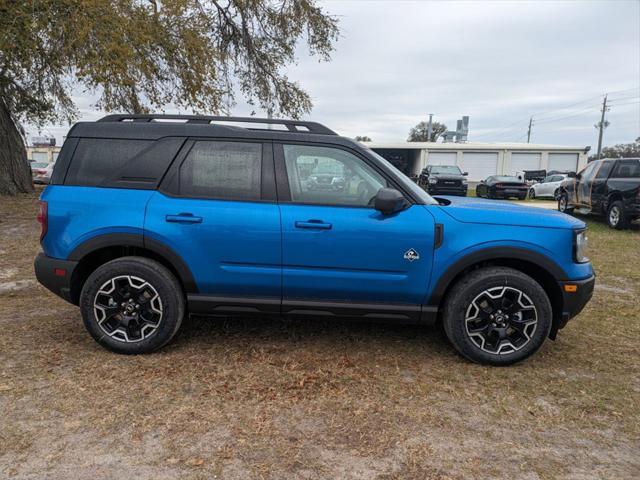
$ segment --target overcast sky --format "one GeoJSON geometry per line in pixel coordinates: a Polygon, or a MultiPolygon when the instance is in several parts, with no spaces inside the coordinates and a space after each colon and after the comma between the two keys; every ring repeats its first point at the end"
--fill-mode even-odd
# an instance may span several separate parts
{"type": "MultiPolygon", "coordinates": [[[[597,146],[597,132],[593,125],[598,121],[603,94],[608,92],[612,102],[607,117],[611,124],[605,133],[605,145],[630,142],[640,135],[640,1],[622,1],[514,2],[340,1],[322,1],[327,12],[340,17],[341,37],[330,63],[320,63],[301,49],[298,63],[288,70],[288,75],[302,84],[312,97],[315,106],[308,118],[326,124],[344,136],[368,135],[375,141],[404,141],[410,127],[434,113],[434,119],[455,129],[456,120],[463,115],[470,115],[470,141],[525,141],[529,117],[533,115],[532,143],[597,146]]],[[[86,95],[76,98],[84,120],[92,120],[102,115],[91,108],[94,98],[86,95]]],[[[60,142],[68,127],[42,128],[42,134],[54,134],[60,142]]],[[[246,115],[250,110],[240,101],[233,114],[246,115]]],[[[36,129],[28,128],[30,134],[38,134],[36,129]]]]}

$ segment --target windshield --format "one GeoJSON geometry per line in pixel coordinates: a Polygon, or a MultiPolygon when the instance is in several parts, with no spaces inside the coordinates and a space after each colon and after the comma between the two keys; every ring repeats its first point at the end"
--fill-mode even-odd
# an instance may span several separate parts
{"type": "Polygon", "coordinates": [[[386,159],[367,147],[365,147],[370,154],[397,174],[399,178],[402,182],[403,186],[409,190],[424,202],[424,204],[431,205],[439,205],[439,203],[409,178],[386,159]]]}
{"type": "Polygon", "coordinates": [[[430,172],[433,174],[446,174],[461,175],[462,172],[458,166],[447,166],[441,165],[443,166],[432,166],[430,172]]]}

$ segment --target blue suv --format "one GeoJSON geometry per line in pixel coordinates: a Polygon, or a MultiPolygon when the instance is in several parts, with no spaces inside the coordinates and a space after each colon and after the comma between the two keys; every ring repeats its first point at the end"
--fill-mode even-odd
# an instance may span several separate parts
{"type": "Polygon", "coordinates": [[[472,198],[431,197],[384,159],[362,145],[314,122],[222,117],[155,115],[110,115],[96,122],[77,123],[69,132],[49,184],[41,197],[42,250],[34,264],[39,283],[80,308],[86,329],[100,344],[115,352],[133,354],[155,351],[171,340],[186,315],[257,315],[341,317],[433,324],[440,321],[453,346],[470,361],[503,366],[527,358],[584,308],[594,289],[594,273],[585,253],[585,223],[562,213],[472,198]]]}

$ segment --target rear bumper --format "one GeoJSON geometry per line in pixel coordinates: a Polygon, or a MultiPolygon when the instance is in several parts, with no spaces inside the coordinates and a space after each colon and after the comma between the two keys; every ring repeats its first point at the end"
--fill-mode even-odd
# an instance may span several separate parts
{"type": "Polygon", "coordinates": [[[563,301],[562,315],[558,322],[556,330],[564,327],[570,319],[578,315],[589,301],[593,294],[595,283],[595,276],[593,275],[587,279],[576,281],[569,281],[559,282],[562,293],[563,301]],[[573,284],[576,288],[576,292],[567,292],[565,286],[573,284]]]}
{"type": "Polygon", "coordinates": [[[67,301],[72,303],[71,292],[71,280],[73,273],[77,266],[78,262],[58,259],[49,257],[43,253],[39,253],[36,258],[34,264],[35,274],[38,282],[53,293],[67,301]]]}

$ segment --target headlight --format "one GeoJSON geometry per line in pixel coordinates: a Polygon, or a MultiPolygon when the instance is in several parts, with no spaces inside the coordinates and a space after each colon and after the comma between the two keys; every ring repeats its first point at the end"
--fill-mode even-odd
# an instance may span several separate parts
{"type": "Polygon", "coordinates": [[[428,179],[429,184],[435,184],[437,183],[437,179],[435,178],[429,178],[429,181],[428,179]]]}
{"type": "Polygon", "coordinates": [[[588,257],[586,256],[586,252],[588,240],[585,230],[575,232],[574,243],[574,259],[576,263],[585,263],[589,261],[588,257]]]}

